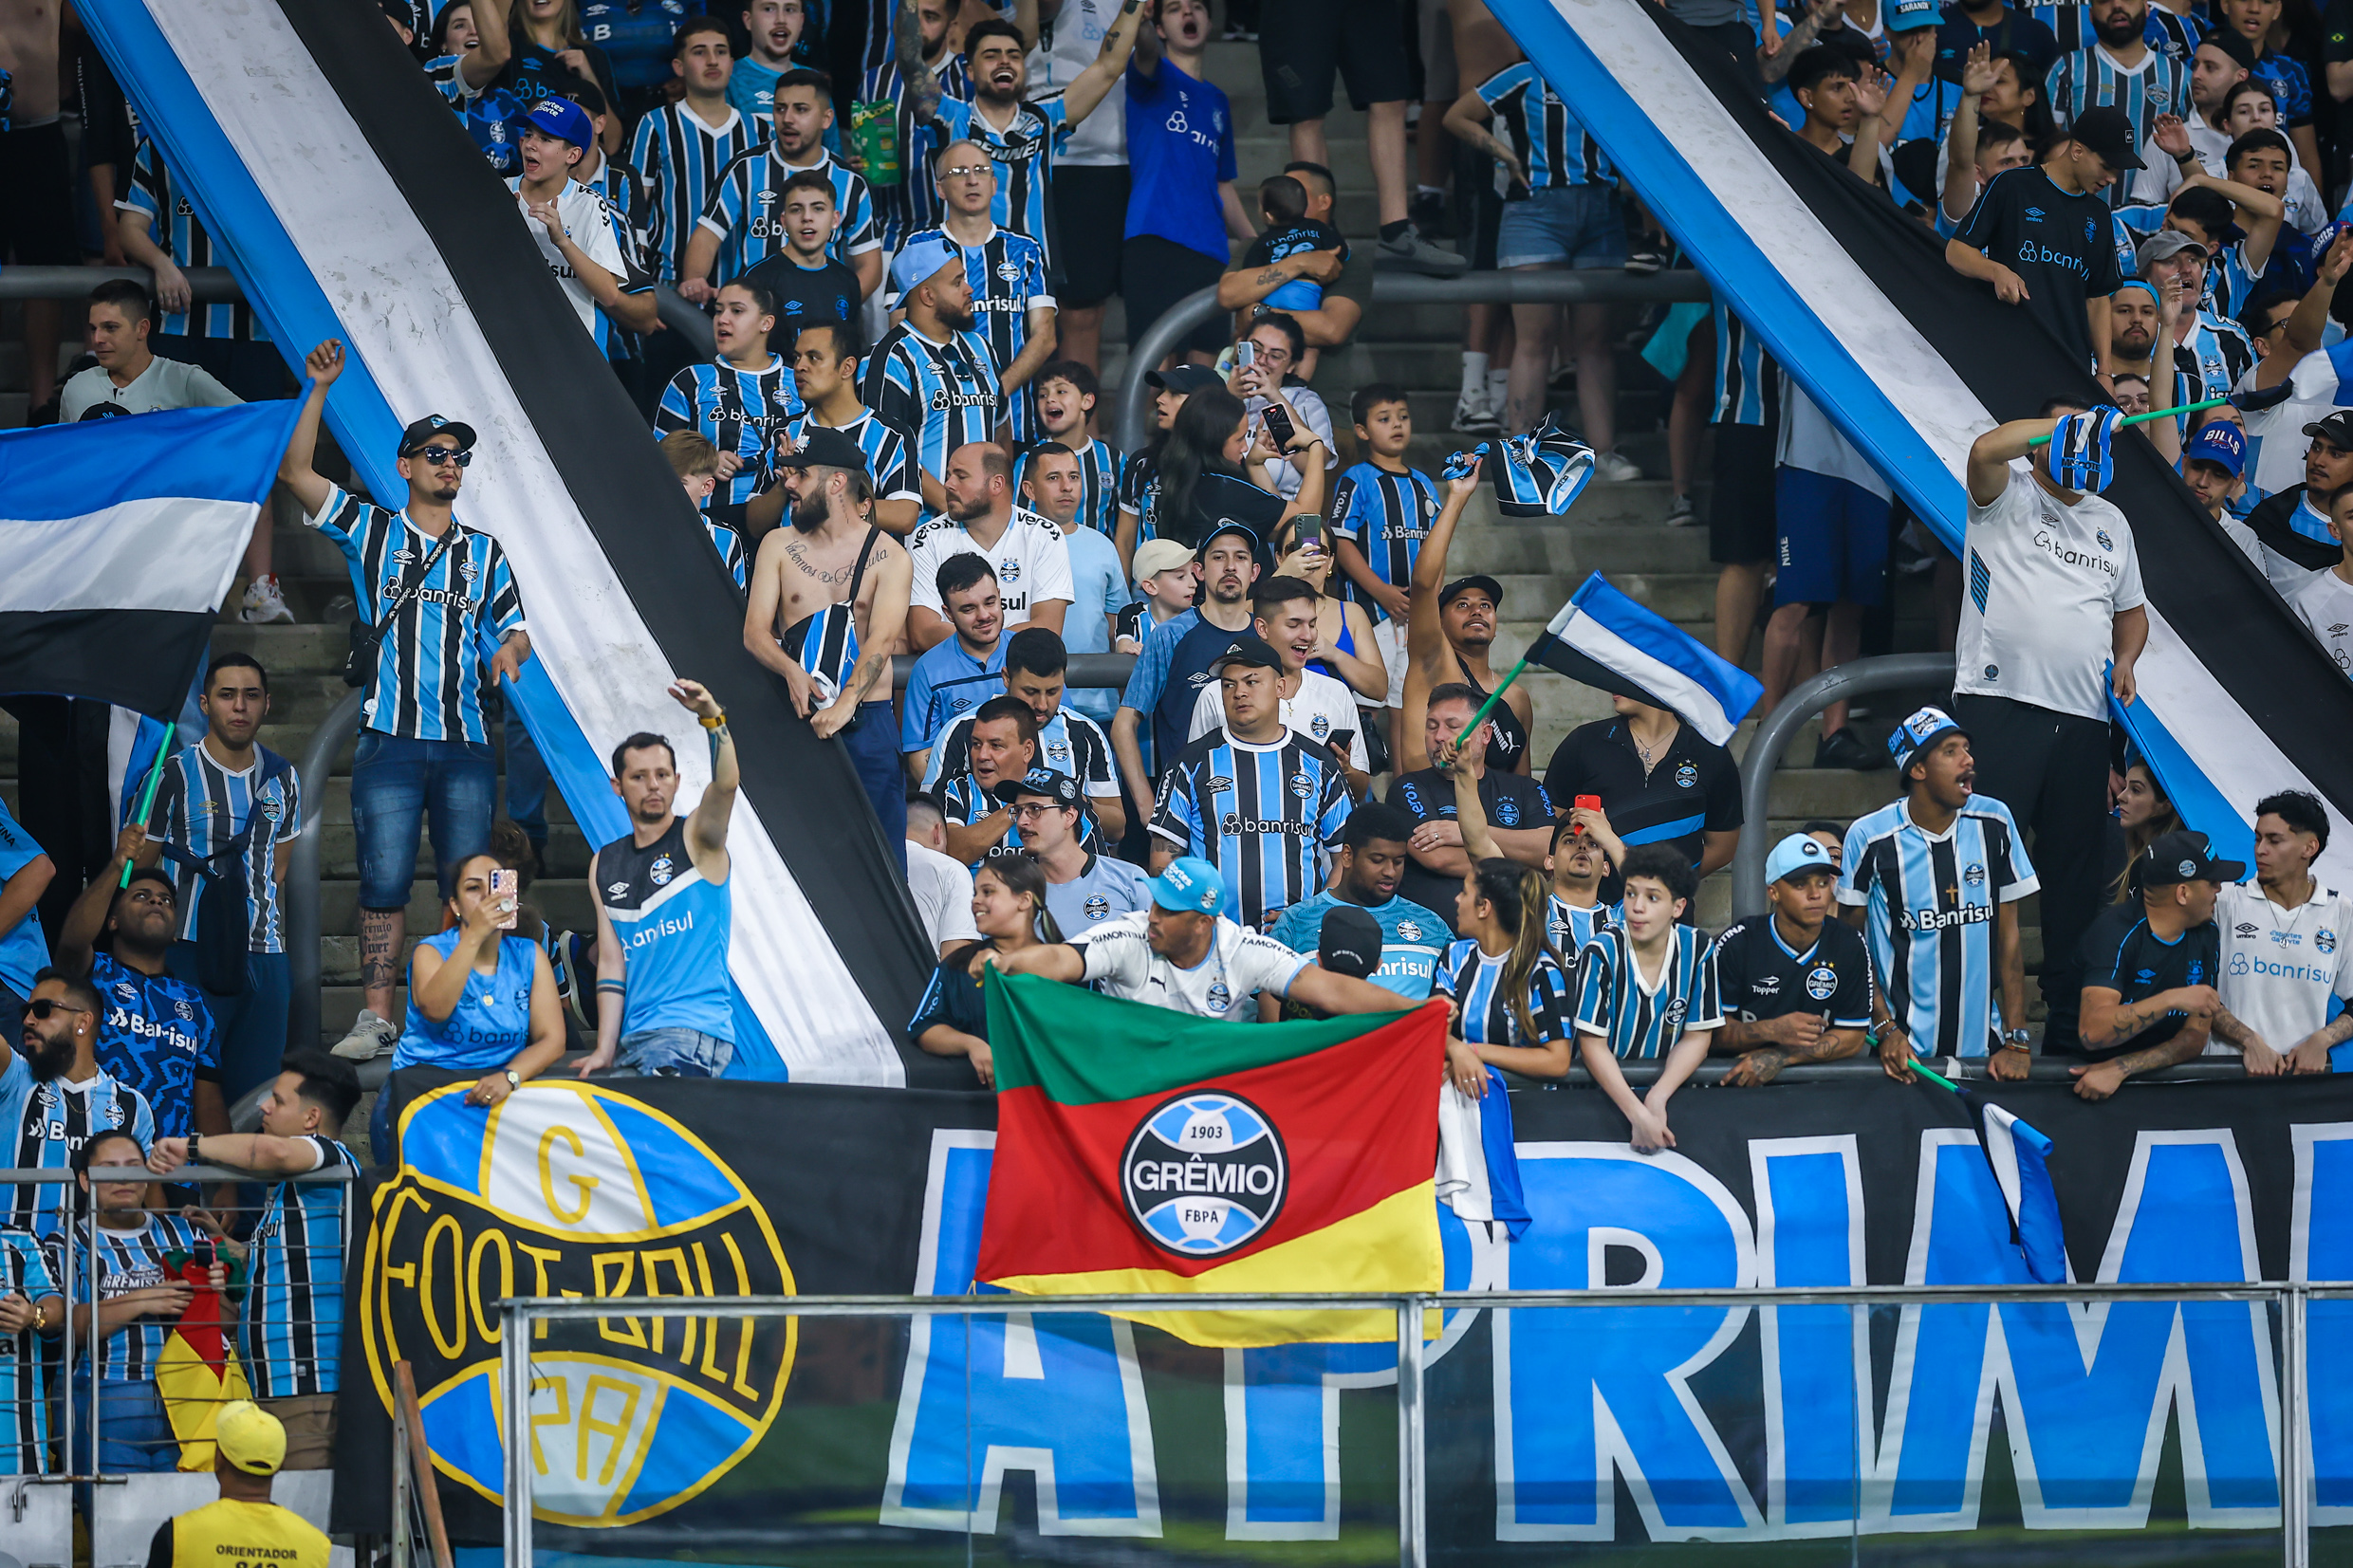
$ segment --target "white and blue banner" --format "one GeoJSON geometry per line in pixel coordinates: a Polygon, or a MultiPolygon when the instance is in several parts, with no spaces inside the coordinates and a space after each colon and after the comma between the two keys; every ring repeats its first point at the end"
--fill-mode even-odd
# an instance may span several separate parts
{"type": "Polygon", "coordinates": [[[1762,683],[1650,609],[1626,596],[1595,571],[1530,644],[1526,658],[1589,686],[1675,712],[1713,744],[1723,747],[1762,695],[1762,683]]]}
{"type": "Polygon", "coordinates": [[[166,720],[177,718],[279,466],[298,404],[268,402],[34,429],[0,434],[0,690],[92,698],[166,720]]]}

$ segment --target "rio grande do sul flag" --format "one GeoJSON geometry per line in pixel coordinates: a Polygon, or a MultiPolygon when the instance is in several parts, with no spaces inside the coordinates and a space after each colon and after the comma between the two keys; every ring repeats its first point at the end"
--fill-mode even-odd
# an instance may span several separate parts
{"type": "MultiPolygon", "coordinates": [[[[1025,1294],[1417,1292],[1439,1289],[1442,1269],[1434,1182],[1446,1018],[1442,1003],[1401,1013],[1257,1025],[1195,1018],[1034,977],[1004,977],[991,970],[986,982],[999,1123],[976,1275],[984,1282],[1025,1294]]],[[[1387,1342],[1397,1334],[1392,1311],[1123,1313],[1197,1345],[1246,1346],[1307,1341],[1387,1342]]]]}

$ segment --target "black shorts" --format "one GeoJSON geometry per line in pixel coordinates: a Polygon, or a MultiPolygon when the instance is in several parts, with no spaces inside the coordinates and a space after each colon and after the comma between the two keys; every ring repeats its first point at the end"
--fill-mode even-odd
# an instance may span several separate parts
{"type": "Polygon", "coordinates": [[[1128,206],[1131,175],[1126,165],[1056,165],[1051,187],[1055,230],[1055,291],[1059,309],[1084,308],[1100,304],[1121,290],[1123,219],[1128,206]]]}
{"type": "Polygon", "coordinates": [[[1771,560],[1778,533],[1775,504],[1777,431],[1761,426],[1720,424],[1714,426],[1714,439],[1710,513],[1710,557],[1718,564],[1750,564],[1771,560]]]}
{"type": "MultiPolygon", "coordinates": [[[[1123,240],[1121,295],[1126,308],[1127,341],[1131,351],[1139,346],[1150,326],[1183,298],[1206,287],[1215,287],[1225,268],[1219,260],[1158,235],[1136,235],[1123,240]]],[[[1176,346],[1178,353],[1188,349],[1214,355],[1230,341],[1231,312],[1216,311],[1176,346]]]]}
{"type": "Polygon", "coordinates": [[[1265,0],[1259,22],[1259,48],[1269,122],[1279,125],[1324,119],[1332,107],[1335,70],[1344,76],[1351,105],[1361,111],[1377,102],[1401,101],[1413,95],[1412,68],[1406,46],[1401,0],[1265,0]]]}
{"type": "Polygon", "coordinates": [[[0,132],[0,258],[21,266],[77,266],[83,261],[75,229],[70,164],[63,124],[54,121],[46,125],[0,132]]]}

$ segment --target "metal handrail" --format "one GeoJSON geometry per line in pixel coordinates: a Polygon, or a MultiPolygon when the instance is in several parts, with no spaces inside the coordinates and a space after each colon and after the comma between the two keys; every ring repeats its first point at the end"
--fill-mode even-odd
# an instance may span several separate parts
{"type": "MultiPolygon", "coordinates": [[[[1696,303],[1712,298],[1703,275],[1684,268],[1647,275],[1612,271],[1476,271],[1447,280],[1388,271],[1375,274],[1371,295],[1374,304],[1696,303]]],[[[1131,455],[1143,450],[1150,437],[1150,401],[1144,395],[1146,378],[1203,323],[1233,313],[1220,304],[1214,286],[1184,297],[1155,322],[1130,352],[1120,388],[1114,447],[1131,455]]]]}
{"type": "MultiPolygon", "coordinates": [[[[1137,655],[1121,654],[1081,654],[1068,655],[1065,683],[1068,688],[1124,690],[1137,655]]],[[[892,669],[894,693],[903,693],[919,655],[894,655],[892,669]]]]}

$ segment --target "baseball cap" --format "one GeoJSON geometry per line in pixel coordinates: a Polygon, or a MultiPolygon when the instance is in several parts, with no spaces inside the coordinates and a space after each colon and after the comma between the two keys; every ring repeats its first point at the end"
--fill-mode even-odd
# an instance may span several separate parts
{"type": "Polygon", "coordinates": [[[2251,41],[2232,28],[2219,28],[2209,31],[2199,39],[2199,46],[2211,46],[2224,53],[2240,68],[2251,71],[2257,62],[2251,41]]]}
{"type": "Polygon", "coordinates": [[[805,468],[822,466],[864,472],[868,467],[866,455],[856,440],[836,428],[808,424],[788,446],[781,446],[770,461],[774,468],[805,468]]]}
{"type": "Polygon", "coordinates": [[[1040,767],[1029,770],[1022,779],[999,782],[990,792],[999,803],[1010,806],[1022,797],[1044,798],[1058,805],[1074,809],[1083,809],[1083,800],[1078,783],[1070,774],[1055,769],[1040,767]]]}
{"type": "Polygon", "coordinates": [[[1209,671],[1214,676],[1229,665],[1239,664],[1279,671],[1282,667],[1280,657],[1267,641],[1253,635],[1245,635],[1235,638],[1227,651],[1211,660],[1209,671]]]}
{"type": "Polygon", "coordinates": [[[2133,869],[2133,884],[2141,888],[2173,886],[2196,879],[2233,884],[2244,878],[2247,869],[2244,863],[2214,858],[2206,834],[2193,830],[2178,830],[2159,836],[2142,853],[2133,869]]]}
{"type": "Polygon", "coordinates": [[[396,457],[409,457],[438,437],[454,444],[460,450],[471,450],[476,442],[476,434],[472,426],[433,414],[413,422],[404,429],[396,451],[396,457]]]}
{"type": "Polygon", "coordinates": [[[943,238],[920,237],[910,242],[898,252],[890,269],[894,293],[903,295],[927,281],[958,257],[959,251],[943,238]]]}
{"type": "Polygon", "coordinates": [[[584,150],[595,140],[595,133],[590,117],[577,104],[567,99],[549,97],[539,100],[515,120],[518,125],[565,141],[584,150]]]}
{"type": "Polygon", "coordinates": [[[1224,900],[1223,885],[1216,868],[1202,858],[1187,856],[1175,858],[1158,876],[1151,878],[1148,884],[1154,901],[1158,907],[1176,913],[1197,913],[1214,915],[1219,913],[1224,900]]]}
{"type": "Polygon", "coordinates": [[[1767,861],[1766,877],[1769,884],[1791,876],[1819,871],[1835,875],[1838,869],[1831,859],[1827,851],[1818,839],[1803,833],[1789,835],[1778,842],[1771,851],[1767,861]]]}
{"type": "Polygon", "coordinates": [[[1250,545],[1254,555],[1262,544],[1255,532],[1244,524],[1228,519],[1210,530],[1202,539],[1193,557],[1196,561],[1204,560],[1212,544],[1220,537],[1230,534],[1243,538],[1250,545]]]}
{"type": "Polygon", "coordinates": [[[1213,387],[1223,386],[1222,382],[1212,368],[1187,364],[1177,366],[1164,372],[1157,370],[1148,373],[1145,378],[1147,385],[1157,390],[1166,390],[1187,396],[1213,387]]]}
{"type": "Polygon", "coordinates": [[[2179,253],[2194,251],[2202,258],[2210,254],[2202,244],[2177,231],[2159,230],[2140,242],[2135,252],[2136,268],[2144,271],[2153,263],[2170,258],[2179,253]]]}
{"type": "Polygon", "coordinates": [[[2237,425],[2229,420],[2217,419],[2203,426],[2193,435],[2183,450],[2182,458],[2184,465],[2194,461],[2210,462],[2223,469],[2233,478],[2243,476],[2245,467],[2246,436],[2237,425]]]}
{"type": "Polygon", "coordinates": [[[1132,564],[1132,580],[1138,582],[1192,563],[1195,555],[1176,540],[1165,538],[1154,538],[1138,546],[1134,554],[1132,564]]]}
{"type": "Polygon", "coordinates": [[[2099,155],[2114,173],[2147,167],[2136,152],[2136,138],[2130,120],[2121,109],[2109,104],[2087,109],[2075,118],[2068,134],[2074,141],[2099,155]]]}
{"type": "Polygon", "coordinates": [[[2302,433],[2308,437],[2324,437],[2344,451],[2353,452],[2353,411],[2338,411],[2322,419],[2303,426],[2302,433]]]}
{"type": "Polygon", "coordinates": [[[250,1400],[235,1400],[221,1407],[214,1418],[214,1439],[221,1456],[240,1471],[253,1475],[273,1475],[284,1463],[287,1442],[285,1428],[278,1418],[250,1400]]]}
{"type": "Polygon", "coordinates": [[[1932,705],[1922,707],[1905,718],[1888,737],[1887,746],[1899,774],[1902,774],[1918,755],[1949,734],[1968,732],[1944,710],[1932,705]]]}
{"type": "Polygon", "coordinates": [[[1493,605],[1499,609],[1503,599],[1503,591],[1497,580],[1485,574],[1472,574],[1454,580],[1443,587],[1438,601],[1441,606],[1452,603],[1459,595],[1468,590],[1478,589],[1485,592],[1493,605]]]}
{"type": "Polygon", "coordinates": [[[1377,920],[1363,909],[1351,904],[1340,904],[1327,911],[1321,925],[1317,962],[1324,969],[1360,979],[1368,978],[1379,966],[1382,946],[1382,934],[1377,920]]]}
{"type": "Polygon", "coordinates": [[[1885,12],[1884,30],[1891,34],[1939,26],[1941,19],[1939,9],[1934,0],[1897,0],[1885,12]]]}

